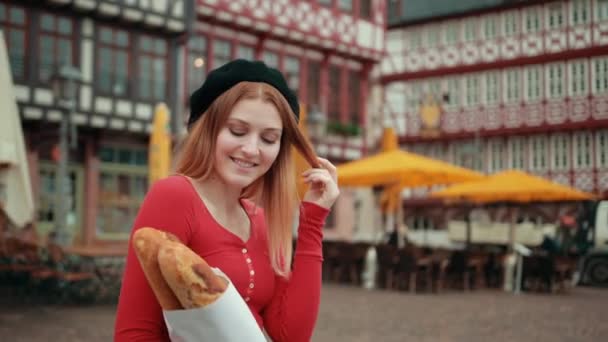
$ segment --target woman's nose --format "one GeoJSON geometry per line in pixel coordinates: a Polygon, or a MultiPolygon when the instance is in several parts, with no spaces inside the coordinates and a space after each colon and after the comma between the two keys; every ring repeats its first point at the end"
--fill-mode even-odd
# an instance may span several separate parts
{"type": "Polygon", "coordinates": [[[259,139],[255,137],[251,137],[244,142],[242,146],[242,151],[249,156],[257,156],[259,153],[259,139]]]}

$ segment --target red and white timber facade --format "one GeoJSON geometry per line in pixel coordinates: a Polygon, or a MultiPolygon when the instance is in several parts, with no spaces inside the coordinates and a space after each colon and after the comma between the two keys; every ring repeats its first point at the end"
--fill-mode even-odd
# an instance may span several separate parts
{"type": "Polygon", "coordinates": [[[581,0],[577,1],[552,1],[483,11],[390,28],[387,33],[387,57],[381,64],[386,111],[397,128],[402,146],[408,149],[465,166],[489,172],[511,169],[521,169],[584,190],[606,195],[608,191],[608,0],[581,0]],[[420,115],[420,104],[429,94],[442,101],[442,113],[436,129],[438,133],[430,136],[424,134],[424,117],[420,115]]]}
{"type": "Polygon", "coordinates": [[[360,134],[348,136],[328,133],[325,138],[314,141],[319,154],[338,162],[357,158],[363,155],[366,149],[365,134],[371,69],[381,59],[384,53],[386,17],[385,0],[364,0],[342,1],[329,0],[309,1],[283,0],[196,0],[196,19],[184,53],[185,85],[188,93],[203,82],[206,73],[233,58],[246,58],[263,60],[269,65],[280,69],[286,74],[292,87],[296,88],[301,101],[309,112],[315,109],[325,114],[329,123],[359,126],[360,134]]]}

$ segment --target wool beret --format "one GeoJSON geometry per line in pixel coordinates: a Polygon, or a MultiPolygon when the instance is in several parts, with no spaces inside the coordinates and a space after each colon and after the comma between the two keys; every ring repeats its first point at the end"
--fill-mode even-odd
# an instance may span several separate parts
{"type": "Polygon", "coordinates": [[[190,116],[188,122],[188,128],[209,108],[215,99],[235,85],[243,81],[267,83],[275,88],[284,96],[295,115],[297,122],[299,118],[299,106],[297,97],[290,89],[285,79],[279,70],[266,66],[266,64],[260,61],[250,61],[242,59],[237,59],[227,63],[220,67],[211,71],[201,86],[190,95],[190,116]]]}

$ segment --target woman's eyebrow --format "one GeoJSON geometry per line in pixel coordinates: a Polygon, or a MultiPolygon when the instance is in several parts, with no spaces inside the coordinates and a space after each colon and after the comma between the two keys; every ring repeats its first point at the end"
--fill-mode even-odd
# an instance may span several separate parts
{"type": "MultiPolygon", "coordinates": [[[[231,118],[227,121],[234,121],[241,124],[248,126],[251,126],[248,122],[238,118],[231,118]]],[[[264,131],[274,131],[278,133],[280,133],[282,132],[282,128],[277,128],[271,127],[269,128],[265,128],[264,131]]]]}

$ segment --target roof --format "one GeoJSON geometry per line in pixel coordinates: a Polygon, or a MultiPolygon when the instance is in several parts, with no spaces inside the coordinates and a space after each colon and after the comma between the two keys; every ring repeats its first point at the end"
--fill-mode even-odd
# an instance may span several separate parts
{"type": "Polygon", "coordinates": [[[468,12],[490,9],[496,7],[502,7],[515,4],[526,0],[433,0],[388,0],[389,2],[396,1],[401,1],[401,11],[400,15],[389,15],[388,22],[389,26],[400,26],[424,21],[435,18],[464,14],[468,12]]]}

